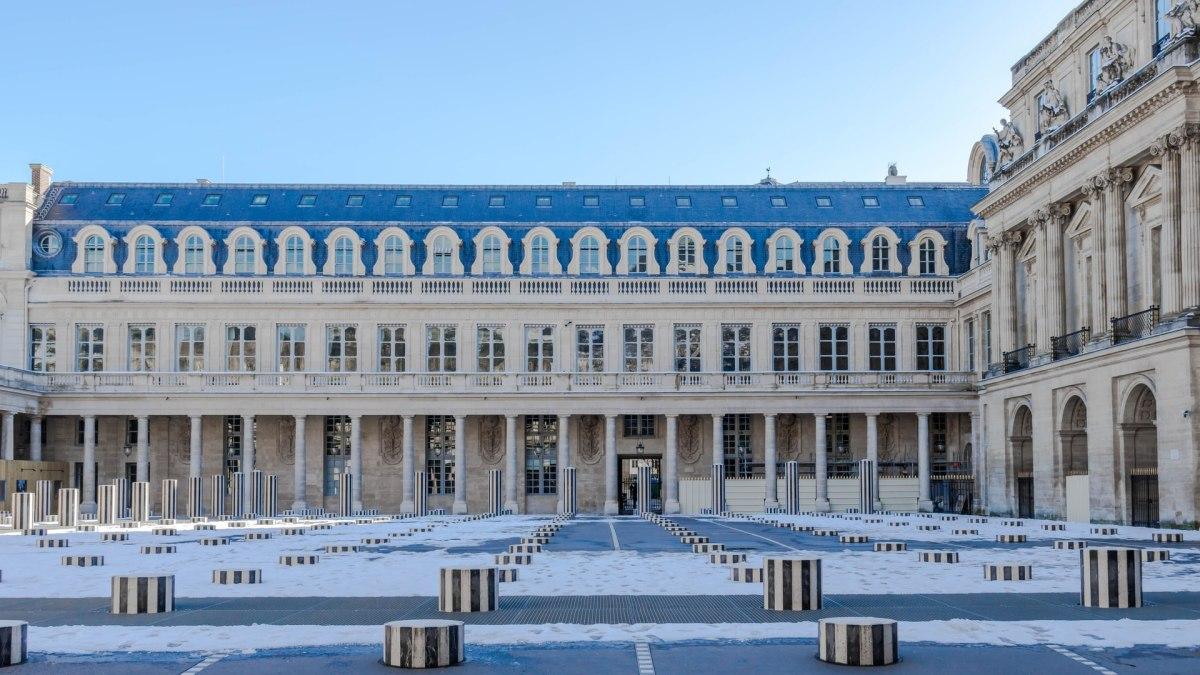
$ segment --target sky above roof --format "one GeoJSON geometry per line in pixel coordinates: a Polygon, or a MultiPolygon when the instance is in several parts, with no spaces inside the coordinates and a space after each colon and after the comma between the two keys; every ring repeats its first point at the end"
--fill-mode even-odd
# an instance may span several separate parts
{"type": "Polygon", "coordinates": [[[202,177],[233,182],[551,184],[563,181],[598,184],[750,184],[769,168],[780,181],[881,180],[892,160],[912,181],[964,180],[969,147],[1005,113],[995,101],[1010,87],[1010,66],[1055,26],[1077,0],[897,0],[893,2],[634,2],[237,2],[202,3],[120,3],[16,4],[5,9],[6,91],[21,97],[0,108],[6,140],[0,150],[0,180],[25,180],[27,162],[47,162],[60,180],[185,181],[202,177]]]}

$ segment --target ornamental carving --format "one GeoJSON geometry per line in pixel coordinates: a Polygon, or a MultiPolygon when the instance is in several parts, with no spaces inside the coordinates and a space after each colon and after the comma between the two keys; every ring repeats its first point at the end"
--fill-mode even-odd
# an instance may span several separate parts
{"type": "Polygon", "coordinates": [[[580,443],[579,454],[580,458],[585,464],[592,465],[597,464],[603,456],[603,449],[604,423],[597,415],[582,416],[580,427],[580,443]]]}
{"type": "Polygon", "coordinates": [[[187,462],[190,458],[190,419],[170,417],[168,421],[168,454],[182,462],[187,462]]]}
{"type": "Polygon", "coordinates": [[[403,421],[400,416],[381,416],[380,423],[380,453],[382,464],[390,466],[399,466],[403,460],[403,421]]]}
{"type": "Polygon", "coordinates": [[[1097,76],[1096,91],[1102,91],[1122,81],[1132,69],[1133,63],[1129,56],[1127,47],[1108,36],[1104,40],[1099,49],[1100,65],[1100,71],[1097,76]]]}
{"type": "Polygon", "coordinates": [[[1038,113],[1042,132],[1048,132],[1053,131],[1069,120],[1069,111],[1066,97],[1055,86],[1052,79],[1047,79],[1042,93],[1039,99],[1038,113]]]}
{"type": "Polygon", "coordinates": [[[1200,0],[1178,0],[1172,8],[1166,12],[1165,16],[1171,24],[1170,31],[1172,37],[1177,38],[1185,34],[1196,32],[1200,16],[1200,0]]]}
{"type": "Polygon", "coordinates": [[[700,457],[700,419],[694,415],[685,415],[679,417],[678,430],[678,456],[686,464],[696,464],[700,457]]]}
{"type": "Polygon", "coordinates": [[[778,417],[777,428],[777,452],[783,461],[794,460],[798,458],[799,450],[797,443],[799,423],[798,416],[794,414],[783,414],[778,417]]]}
{"type": "Polygon", "coordinates": [[[481,418],[480,425],[480,455],[487,464],[498,464],[504,455],[504,422],[500,416],[486,416],[481,418]]]}
{"type": "Polygon", "coordinates": [[[278,434],[276,447],[279,460],[284,463],[290,463],[293,461],[295,450],[294,444],[296,427],[294,418],[285,416],[280,418],[277,430],[278,434]]]}
{"type": "Polygon", "coordinates": [[[997,159],[992,169],[993,172],[1002,168],[1010,162],[1024,150],[1024,138],[1014,123],[1011,123],[1003,117],[1000,121],[1000,129],[993,128],[997,141],[997,145],[999,150],[997,159]]]}

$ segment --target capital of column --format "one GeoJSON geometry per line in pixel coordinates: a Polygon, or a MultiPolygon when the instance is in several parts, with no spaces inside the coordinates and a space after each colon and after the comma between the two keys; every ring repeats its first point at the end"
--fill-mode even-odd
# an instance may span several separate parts
{"type": "Polygon", "coordinates": [[[618,416],[619,415],[615,414],[605,413],[604,416],[606,420],[615,420],[618,416]]]}
{"type": "Polygon", "coordinates": [[[930,417],[931,413],[927,412],[917,412],[916,415],[919,419],[922,418],[927,419],[930,417]]]}
{"type": "Polygon", "coordinates": [[[191,414],[193,415],[189,415],[189,419],[193,421],[202,420],[203,416],[198,414],[191,414]]]}
{"type": "Polygon", "coordinates": [[[1091,200],[1108,187],[1109,179],[1107,172],[1105,172],[1086,179],[1081,187],[1082,192],[1087,199],[1091,200]]]}
{"type": "Polygon", "coordinates": [[[676,419],[680,416],[679,415],[674,413],[666,413],[665,415],[664,413],[664,418],[669,419],[676,419]]]}
{"type": "Polygon", "coordinates": [[[1134,172],[1132,168],[1128,167],[1115,167],[1108,170],[1107,174],[1108,180],[1108,187],[1114,191],[1119,190],[1124,184],[1132,182],[1134,177],[1134,172]]]}
{"type": "Polygon", "coordinates": [[[777,413],[776,413],[770,412],[772,413],[763,413],[763,417],[766,419],[773,419],[777,417],[777,413]]]}
{"type": "Polygon", "coordinates": [[[518,416],[517,414],[507,414],[507,412],[504,416],[506,420],[516,420],[518,416]]]}
{"type": "Polygon", "coordinates": [[[306,421],[308,415],[306,414],[293,414],[294,419],[298,422],[306,421]]]}

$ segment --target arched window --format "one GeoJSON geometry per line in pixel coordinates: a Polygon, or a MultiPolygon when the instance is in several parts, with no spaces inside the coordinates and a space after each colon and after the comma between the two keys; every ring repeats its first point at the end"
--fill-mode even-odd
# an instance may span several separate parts
{"type": "Polygon", "coordinates": [[[789,236],[781,236],[776,240],[775,247],[775,267],[776,271],[795,272],[794,242],[789,236]]]}
{"type": "Polygon", "coordinates": [[[890,259],[891,255],[889,241],[882,235],[877,235],[872,242],[872,272],[885,272],[890,271],[890,259]]]}
{"type": "Polygon", "coordinates": [[[497,235],[491,234],[485,237],[483,243],[483,265],[482,270],[485,275],[496,275],[502,273],[502,243],[500,239],[497,235]]]}
{"type": "Polygon", "coordinates": [[[303,239],[297,235],[290,235],[285,242],[285,264],[284,273],[287,275],[302,275],[305,271],[305,249],[303,239]]]}
{"type": "Polygon", "coordinates": [[[694,239],[689,236],[683,236],[678,241],[676,254],[677,258],[678,273],[691,273],[696,271],[696,245],[694,239]]]}
{"type": "Polygon", "coordinates": [[[632,274],[639,274],[648,272],[648,260],[646,240],[640,236],[635,236],[629,239],[627,250],[627,262],[628,272],[632,274]]]}
{"type": "Polygon", "coordinates": [[[726,254],[725,261],[727,273],[742,273],[744,270],[743,244],[740,238],[732,237],[726,241],[726,254]]]}
{"type": "Polygon", "coordinates": [[[105,247],[103,238],[96,234],[92,234],[85,240],[84,253],[84,273],[104,273],[104,259],[105,247]]]}
{"type": "Polygon", "coordinates": [[[453,266],[452,262],[453,252],[453,247],[449,238],[445,235],[439,235],[435,240],[433,246],[433,271],[435,275],[449,275],[453,273],[453,266]]]}
{"type": "Polygon", "coordinates": [[[155,270],[155,244],[153,238],[148,235],[142,235],[137,238],[135,245],[135,268],[134,270],[136,274],[153,274],[155,270]]]}
{"type": "Polygon", "coordinates": [[[235,274],[252,274],[255,272],[254,263],[255,245],[251,237],[247,235],[241,235],[235,240],[234,255],[234,270],[235,274]]]}
{"type": "Polygon", "coordinates": [[[205,245],[202,237],[196,233],[187,237],[185,242],[184,261],[184,273],[188,275],[200,275],[205,273],[205,266],[204,262],[205,252],[205,245]]]}
{"type": "Polygon", "coordinates": [[[349,237],[345,236],[341,236],[335,241],[334,252],[334,274],[338,276],[349,276],[353,275],[354,269],[354,247],[349,237]]]}
{"type": "Polygon", "coordinates": [[[580,251],[579,274],[600,274],[600,248],[598,239],[591,235],[587,235],[580,241],[580,251]]]}
{"type": "Polygon", "coordinates": [[[833,274],[840,273],[841,269],[841,248],[840,243],[835,237],[826,237],[823,247],[823,270],[825,274],[833,274]]]}
{"type": "Polygon", "coordinates": [[[920,244],[918,249],[919,257],[919,275],[932,275],[936,274],[936,250],[935,243],[930,239],[925,239],[920,244]]]}
{"type": "Polygon", "coordinates": [[[532,241],[531,246],[531,265],[530,270],[533,275],[542,275],[550,273],[550,249],[548,239],[542,235],[536,235],[532,241]]]}
{"type": "Polygon", "coordinates": [[[403,243],[400,237],[396,235],[390,235],[384,240],[383,249],[383,274],[386,276],[397,276],[402,275],[404,271],[403,260],[403,243]]]}

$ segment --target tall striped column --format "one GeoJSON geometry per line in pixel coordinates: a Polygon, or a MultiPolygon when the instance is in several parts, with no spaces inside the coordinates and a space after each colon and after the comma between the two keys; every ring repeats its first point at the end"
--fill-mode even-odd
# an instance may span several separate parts
{"type": "Polygon", "coordinates": [[[250,473],[250,502],[248,508],[249,512],[255,516],[262,516],[264,512],[265,500],[265,476],[263,470],[255,469],[250,473]]]}
{"type": "Polygon", "coordinates": [[[338,486],[339,496],[340,514],[344,517],[353,515],[353,489],[352,474],[347,471],[342,473],[338,477],[338,486]]]}
{"type": "Polygon", "coordinates": [[[493,515],[499,515],[502,511],[502,502],[503,498],[502,487],[503,474],[501,469],[491,469],[489,473],[489,513],[493,515]]]}
{"type": "Polygon", "coordinates": [[[647,465],[644,466],[638,466],[636,475],[637,483],[637,509],[640,514],[652,513],[651,502],[651,467],[647,465]]]}
{"type": "Polygon", "coordinates": [[[102,525],[110,525],[116,523],[118,514],[119,505],[117,496],[118,486],[113,484],[97,486],[97,524],[102,525]]]}
{"type": "Polygon", "coordinates": [[[131,519],[136,522],[147,522],[150,518],[150,499],[149,501],[150,486],[148,482],[136,481],[131,484],[131,519]]]}
{"type": "Polygon", "coordinates": [[[265,477],[265,483],[263,505],[261,516],[268,518],[275,518],[278,514],[278,476],[274,474],[270,474],[265,477]]]}
{"type": "Polygon", "coordinates": [[[426,471],[416,471],[414,477],[415,500],[414,509],[415,515],[421,517],[428,515],[428,507],[427,503],[428,493],[428,475],[426,471]]]}
{"type": "Polygon", "coordinates": [[[247,482],[245,472],[234,472],[230,487],[230,514],[236,518],[245,518],[247,505],[245,491],[247,482]]]}
{"type": "Polygon", "coordinates": [[[77,488],[60,488],[58,492],[58,507],[59,525],[65,527],[75,527],[79,524],[80,514],[80,490],[77,488]]]}
{"type": "Polygon", "coordinates": [[[815,610],[822,608],[822,593],[821,558],[785,557],[767,556],[763,558],[764,570],[764,609],[788,611],[815,610]]]}
{"type": "Polygon", "coordinates": [[[36,522],[46,522],[53,513],[54,505],[54,496],[53,481],[49,480],[37,480],[35,486],[35,492],[36,496],[34,517],[36,522]]]}
{"type": "Polygon", "coordinates": [[[198,476],[188,478],[189,486],[188,518],[198,518],[203,516],[203,479],[198,476]]]}
{"type": "Polygon", "coordinates": [[[16,620],[0,620],[0,667],[19,665],[26,661],[28,654],[27,644],[28,640],[28,622],[16,620]]]}
{"type": "Polygon", "coordinates": [[[161,503],[161,518],[168,520],[173,520],[177,518],[177,502],[178,480],[174,479],[163,479],[161,485],[161,493],[160,497],[161,503]]]}
{"type": "Polygon", "coordinates": [[[1081,602],[1084,607],[1117,608],[1134,608],[1142,606],[1142,550],[1135,548],[1111,547],[1089,547],[1080,550],[1081,564],[1081,602]]]}
{"type": "Polygon", "coordinates": [[[564,482],[563,513],[566,515],[575,515],[578,510],[577,497],[576,468],[572,466],[564,468],[564,482]]]}
{"type": "Polygon", "coordinates": [[[711,469],[711,502],[713,515],[718,514],[726,510],[725,483],[724,467],[723,464],[713,463],[711,469]]]}
{"type": "Polygon", "coordinates": [[[129,506],[130,492],[131,494],[130,481],[126,478],[115,478],[113,484],[116,488],[115,494],[117,514],[118,519],[128,518],[130,515],[129,506]]]}
{"type": "Polygon", "coordinates": [[[226,511],[226,500],[228,492],[228,487],[226,478],[224,474],[216,474],[211,477],[210,482],[210,514],[214,519],[225,515],[226,511]]]}
{"type": "Polygon", "coordinates": [[[12,495],[12,521],[14,530],[21,531],[34,527],[36,506],[36,493],[18,492],[12,495]]]}
{"type": "Polygon", "coordinates": [[[785,513],[792,515],[797,515],[800,511],[800,470],[798,461],[787,461],[785,465],[784,505],[785,513]]]}
{"type": "Polygon", "coordinates": [[[859,484],[859,513],[867,514],[874,513],[877,500],[878,488],[876,481],[875,462],[870,459],[863,459],[858,461],[859,484]]]}

